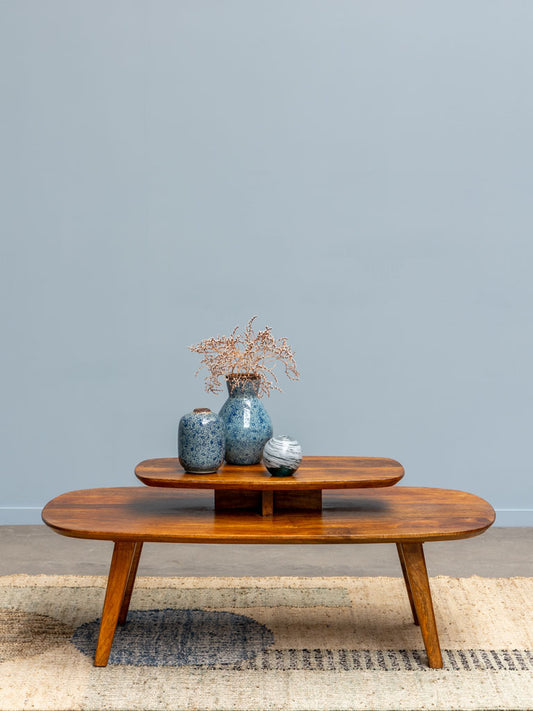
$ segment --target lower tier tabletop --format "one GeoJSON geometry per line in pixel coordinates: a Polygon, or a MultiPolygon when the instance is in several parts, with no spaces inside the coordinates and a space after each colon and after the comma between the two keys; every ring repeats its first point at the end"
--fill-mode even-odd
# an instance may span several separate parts
{"type": "Polygon", "coordinates": [[[103,540],[199,543],[232,543],[236,544],[273,543],[375,543],[449,540],[474,536],[483,532],[494,522],[495,514],[491,505],[479,497],[469,493],[447,489],[408,487],[323,492],[323,510],[315,512],[281,512],[269,517],[247,512],[215,511],[213,492],[142,487],[102,488],[73,491],[59,496],[48,503],[43,510],[42,520],[57,532],[72,537],[103,540]]]}

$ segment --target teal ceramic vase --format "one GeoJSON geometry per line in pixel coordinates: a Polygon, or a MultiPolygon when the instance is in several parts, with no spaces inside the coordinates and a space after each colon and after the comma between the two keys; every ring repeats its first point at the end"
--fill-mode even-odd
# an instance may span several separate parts
{"type": "Polygon", "coordinates": [[[229,397],[220,411],[219,415],[224,424],[226,448],[225,460],[230,464],[243,465],[257,464],[261,461],[264,445],[271,438],[273,430],[271,420],[258,395],[260,381],[259,377],[237,374],[226,378],[229,397]]]}

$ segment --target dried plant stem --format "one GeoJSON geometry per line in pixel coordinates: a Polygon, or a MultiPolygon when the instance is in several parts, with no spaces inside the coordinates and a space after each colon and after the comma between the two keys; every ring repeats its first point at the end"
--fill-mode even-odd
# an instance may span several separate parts
{"type": "Polygon", "coordinates": [[[275,340],[268,326],[256,333],[253,327],[256,316],[250,319],[243,332],[239,334],[239,326],[235,327],[230,336],[220,336],[206,339],[195,345],[189,347],[191,351],[202,355],[201,364],[197,374],[205,367],[208,372],[205,381],[206,392],[218,393],[223,389],[219,379],[230,376],[236,381],[243,381],[251,375],[260,379],[259,395],[269,395],[272,390],[281,391],[274,369],[278,363],[283,366],[285,375],[292,380],[299,380],[299,375],[294,358],[294,354],[286,338],[275,340]]]}

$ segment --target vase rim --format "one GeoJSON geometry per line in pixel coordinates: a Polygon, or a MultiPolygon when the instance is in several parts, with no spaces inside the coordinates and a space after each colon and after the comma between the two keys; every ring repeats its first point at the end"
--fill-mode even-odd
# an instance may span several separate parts
{"type": "Polygon", "coordinates": [[[234,373],[226,374],[226,379],[239,379],[256,380],[260,380],[260,376],[254,373],[249,373],[243,372],[245,373],[234,373]]]}

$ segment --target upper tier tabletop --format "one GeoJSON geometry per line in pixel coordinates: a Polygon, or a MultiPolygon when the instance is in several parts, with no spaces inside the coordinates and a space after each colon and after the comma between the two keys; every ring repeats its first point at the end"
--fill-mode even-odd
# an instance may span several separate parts
{"type": "Polygon", "coordinates": [[[287,543],[375,543],[436,541],[470,537],[480,534],[493,523],[495,514],[489,503],[473,494],[444,489],[400,487],[324,493],[323,509],[317,512],[281,513],[268,517],[252,513],[217,512],[213,505],[213,495],[208,491],[176,490],[142,487],[106,488],[75,491],[59,496],[47,504],[42,513],[43,521],[57,532],[72,537],[103,540],[199,543],[287,543]]]}
{"type": "Polygon", "coordinates": [[[184,471],[177,458],[163,458],[146,460],[137,465],[135,473],[139,480],[148,486],[197,489],[242,490],[289,490],[293,491],[335,489],[373,488],[393,486],[404,476],[403,466],[393,459],[358,457],[328,457],[308,456],[303,458],[301,465],[294,475],[287,477],[272,477],[261,464],[242,466],[226,464],[214,474],[189,474],[184,471]]]}

